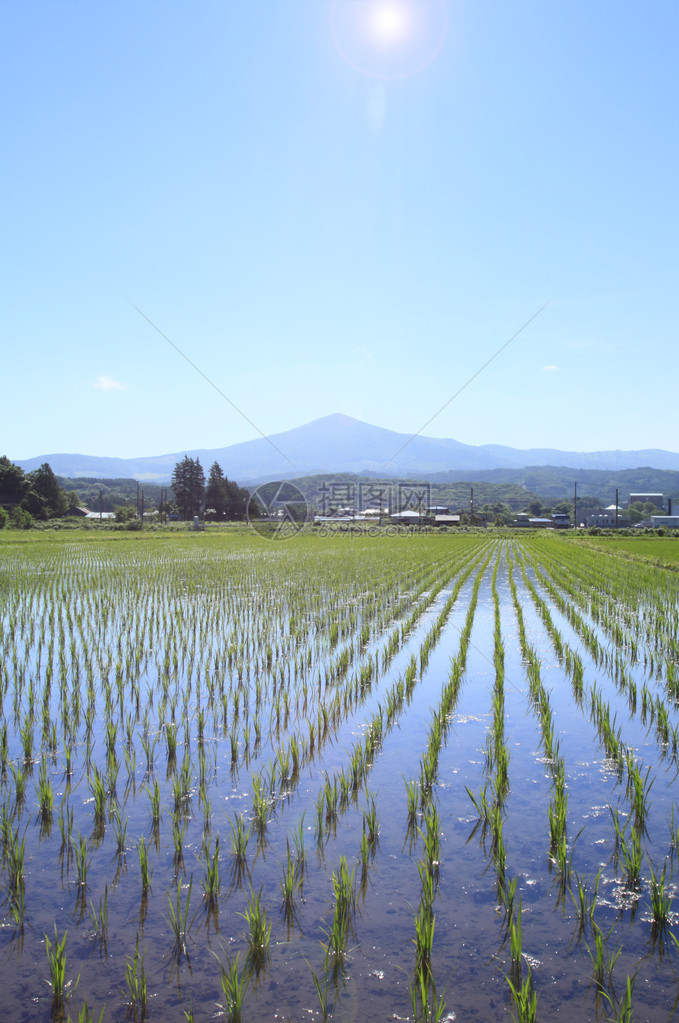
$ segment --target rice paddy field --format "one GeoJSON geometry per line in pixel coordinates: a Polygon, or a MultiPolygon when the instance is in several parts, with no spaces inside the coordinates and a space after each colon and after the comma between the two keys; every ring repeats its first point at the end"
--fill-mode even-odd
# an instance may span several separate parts
{"type": "Polygon", "coordinates": [[[319,536],[307,534],[279,543],[244,534],[59,534],[0,538],[0,830],[2,1018],[15,1021],[80,1020],[372,1021],[609,1020],[667,1021],[679,997],[679,780],[679,573],[557,535],[319,536]]]}

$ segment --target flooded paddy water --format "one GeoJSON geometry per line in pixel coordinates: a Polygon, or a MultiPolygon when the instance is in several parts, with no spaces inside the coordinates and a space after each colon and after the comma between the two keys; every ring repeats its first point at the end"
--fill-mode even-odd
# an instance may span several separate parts
{"type": "Polygon", "coordinates": [[[102,535],[0,542],[0,827],[2,895],[0,942],[4,1019],[182,1020],[353,1020],[626,1019],[664,1021],[673,1015],[679,992],[679,780],[679,577],[659,565],[634,563],[556,535],[300,536],[280,544],[250,534],[102,535]]]}

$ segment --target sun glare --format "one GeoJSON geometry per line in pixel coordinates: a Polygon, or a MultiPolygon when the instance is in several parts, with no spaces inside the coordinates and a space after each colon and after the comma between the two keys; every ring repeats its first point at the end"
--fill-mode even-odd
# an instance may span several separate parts
{"type": "Polygon", "coordinates": [[[331,28],[335,45],[342,58],[352,67],[363,74],[383,80],[392,80],[408,77],[421,71],[434,60],[442,48],[446,34],[447,23],[446,0],[333,0],[330,15],[331,28]]]}
{"type": "Polygon", "coordinates": [[[368,22],[370,32],[374,39],[380,43],[390,45],[398,42],[406,36],[409,24],[408,12],[404,4],[395,2],[391,0],[380,0],[371,6],[368,22]]]}

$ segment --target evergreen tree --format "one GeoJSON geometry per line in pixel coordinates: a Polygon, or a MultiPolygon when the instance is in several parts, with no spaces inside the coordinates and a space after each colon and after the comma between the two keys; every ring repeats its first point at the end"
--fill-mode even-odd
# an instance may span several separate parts
{"type": "Polygon", "coordinates": [[[183,519],[190,519],[203,511],[205,504],[205,475],[199,459],[193,459],[186,455],[183,460],[176,464],[172,474],[171,485],[179,512],[183,519]]]}
{"type": "Polygon", "coordinates": [[[227,480],[219,464],[215,461],[211,466],[208,479],[205,499],[206,507],[210,518],[216,521],[222,521],[227,518],[230,500],[227,480]]]}

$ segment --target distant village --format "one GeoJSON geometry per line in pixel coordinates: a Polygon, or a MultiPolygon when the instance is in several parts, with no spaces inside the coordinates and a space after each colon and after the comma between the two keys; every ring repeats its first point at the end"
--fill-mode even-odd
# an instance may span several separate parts
{"type": "MultiPolygon", "coordinates": [[[[575,525],[579,528],[623,529],[636,528],[654,528],[679,529],[679,514],[673,514],[671,497],[666,498],[662,493],[630,493],[624,506],[615,503],[598,512],[579,515],[576,495],[573,500],[573,512],[557,512],[545,517],[532,515],[527,512],[519,512],[509,523],[512,527],[538,529],[570,529],[575,525]],[[635,510],[634,523],[630,510],[635,510]]],[[[474,512],[473,499],[469,510],[453,512],[450,507],[441,505],[428,505],[391,512],[386,506],[366,507],[357,512],[353,507],[336,507],[326,514],[313,516],[315,524],[390,524],[404,526],[418,526],[453,527],[469,524],[484,527],[490,524],[487,512],[474,512]]]]}

